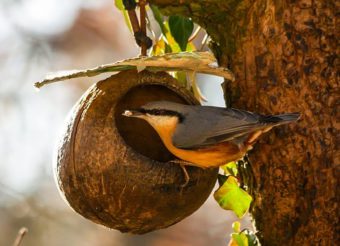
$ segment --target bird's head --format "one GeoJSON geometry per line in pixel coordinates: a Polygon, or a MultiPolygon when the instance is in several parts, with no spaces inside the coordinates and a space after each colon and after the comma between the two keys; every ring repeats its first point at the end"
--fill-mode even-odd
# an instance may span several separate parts
{"type": "Polygon", "coordinates": [[[139,108],[132,110],[125,110],[122,116],[140,118],[146,120],[150,124],[155,127],[159,125],[167,124],[177,120],[177,122],[181,122],[183,120],[184,116],[181,109],[184,105],[166,101],[153,101],[155,102],[150,102],[146,104],[139,108]]]}

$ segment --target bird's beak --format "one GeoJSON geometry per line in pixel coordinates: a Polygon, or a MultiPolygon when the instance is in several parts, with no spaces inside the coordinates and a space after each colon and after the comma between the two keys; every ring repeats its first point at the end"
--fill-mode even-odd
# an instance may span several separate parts
{"type": "Polygon", "coordinates": [[[140,117],[144,116],[144,114],[136,110],[125,110],[122,115],[128,117],[140,117]]]}

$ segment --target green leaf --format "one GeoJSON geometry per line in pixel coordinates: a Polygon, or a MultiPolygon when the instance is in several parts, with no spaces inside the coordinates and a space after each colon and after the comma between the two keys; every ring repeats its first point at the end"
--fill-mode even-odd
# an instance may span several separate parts
{"type": "Polygon", "coordinates": [[[241,230],[240,231],[241,225],[239,221],[235,221],[232,225],[232,226],[234,233],[231,234],[231,239],[229,243],[229,246],[258,246],[259,244],[258,240],[255,234],[251,231],[247,229],[241,230]]]}
{"type": "Polygon", "coordinates": [[[123,0],[115,0],[115,6],[116,6],[118,10],[120,10],[124,17],[125,22],[130,31],[132,32],[132,28],[128,14],[123,3],[123,0]]]}
{"type": "Polygon", "coordinates": [[[152,55],[161,55],[165,54],[165,44],[166,46],[164,39],[162,38],[161,37],[158,41],[157,40],[153,46],[152,55]]]}
{"type": "Polygon", "coordinates": [[[233,222],[232,226],[233,230],[235,233],[239,233],[241,230],[240,231],[241,225],[239,221],[234,221],[236,222],[233,222]]]}
{"type": "Polygon", "coordinates": [[[190,42],[187,44],[186,51],[190,52],[195,51],[197,50],[193,42],[190,42]]]}
{"type": "Polygon", "coordinates": [[[125,8],[123,4],[123,0],[115,0],[115,5],[118,9],[122,11],[126,9],[125,8]]]}
{"type": "Polygon", "coordinates": [[[254,234],[250,235],[246,234],[248,243],[248,246],[257,246],[258,244],[258,242],[256,236],[254,234]]]}
{"type": "Polygon", "coordinates": [[[254,233],[255,232],[250,231],[247,229],[241,232],[241,233],[246,235],[248,240],[248,246],[258,246],[259,244],[259,243],[258,239],[254,233]]]}
{"type": "Polygon", "coordinates": [[[221,167],[224,172],[224,174],[229,175],[237,176],[238,172],[237,165],[237,163],[233,161],[234,162],[230,162],[222,166],[221,167]]]}
{"type": "Polygon", "coordinates": [[[248,210],[250,206],[252,199],[252,198],[247,192],[240,188],[238,182],[236,178],[232,176],[229,176],[227,180],[219,189],[215,191],[214,196],[215,199],[222,208],[226,210],[232,210],[239,218],[243,217],[248,210]]]}
{"type": "Polygon", "coordinates": [[[171,34],[180,47],[182,51],[185,51],[187,46],[188,40],[193,30],[194,26],[194,25],[191,19],[185,17],[177,16],[170,16],[168,21],[171,34]]]}
{"type": "Polygon", "coordinates": [[[246,235],[242,233],[232,233],[231,236],[233,241],[237,243],[235,244],[238,246],[248,246],[248,239],[246,235]]]}
{"type": "MultiPolygon", "coordinates": [[[[170,48],[172,53],[177,53],[181,52],[181,49],[179,45],[174,38],[170,32],[167,32],[165,36],[166,40],[167,40],[168,48],[170,48]]],[[[166,28],[168,28],[169,27],[167,22],[164,23],[166,28]]]]}
{"type": "Polygon", "coordinates": [[[219,186],[221,186],[227,181],[228,177],[228,176],[220,174],[218,174],[218,178],[217,176],[219,186]]]}
{"type": "Polygon", "coordinates": [[[132,34],[133,32],[129,17],[128,12],[124,10],[124,11],[121,12],[123,13],[125,22],[129,29],[132,34]]]}

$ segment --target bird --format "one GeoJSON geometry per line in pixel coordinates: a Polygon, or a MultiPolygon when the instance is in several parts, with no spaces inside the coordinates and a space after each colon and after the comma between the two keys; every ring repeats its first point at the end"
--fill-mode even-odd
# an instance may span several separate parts
{"type": "Polygon", "coordinates": [[[272,129],[273,127],[297,121],[300,117],[300,113],[290,113],[274,115],[264,115],[234,108],[227,108],[210,106],[190,105],[183,104],[167,101],[151,101],[140,107],[135,109],[128,109],[123,112],[123,116],[142,119],[149,123],[158,134],[166,148],[175,156],[180,159],[174,162],[180,164],[184,172],[186,183],[189,182],[189,176],[185,168],[186,165],[204,168],[213,168],[218,167],[230,162],[242,159],[249,150],[251,150],[257,139],[264,133],[272,129]]]}

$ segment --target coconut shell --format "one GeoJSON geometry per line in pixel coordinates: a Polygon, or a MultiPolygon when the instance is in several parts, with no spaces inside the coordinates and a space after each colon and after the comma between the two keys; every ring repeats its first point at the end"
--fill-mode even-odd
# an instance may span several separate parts
{"type": "Polygon", "coordinates": [[[154,130],[143,120],[121,116],[123,110],[136,108],[150,101],[159,100],[166,100],[189,104],[194,104],[198,103],[187,90],[179,85],[177,81],[164,72],[154,73],[144,71],[139,73],[133,70],[121,72],[95,84],[89,89],[75,105],[68,119],[66,128],[62,135],[58,148],[56,162],[56,179],[62,194],[73,209],[86,218],[96,223],[125,232],[140,234],[167,227],[180,221],[194,212],[202,205],[209,195],[215,183],[217,175],[217,169],[203,169],[195,167],[186,167],[190,177],[190,183],[184,188],[180,187],[185,181],[183,172],[180,165],[169,162],[176,158],[169,153],[154,130]]]}

